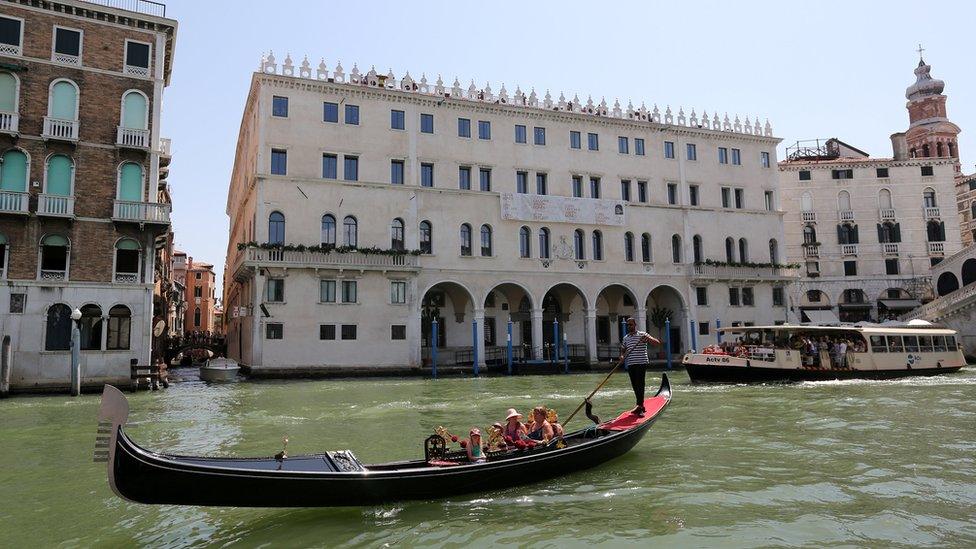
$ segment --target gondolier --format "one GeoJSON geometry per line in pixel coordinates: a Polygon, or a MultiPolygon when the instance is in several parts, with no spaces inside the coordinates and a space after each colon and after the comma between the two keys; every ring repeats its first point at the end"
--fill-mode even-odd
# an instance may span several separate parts
{"type": "Polygon", "coordinates": [[[659,340],[642,331],[637,331],[636,320],[631,317],[626,320],[627,334],[622,338],[620,359],[627,368],[636,400],[636,406],[633,413],[639,417],[643,417],[645,413],[644,403],[645,395],[646,372],[649,362],[647,343],[658,345],[662,344],[659,340]]]}

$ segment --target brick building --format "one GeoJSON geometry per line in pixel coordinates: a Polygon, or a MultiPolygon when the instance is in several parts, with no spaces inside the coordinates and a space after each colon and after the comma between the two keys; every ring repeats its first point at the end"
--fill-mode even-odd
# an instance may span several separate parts
{"type": "Polygon", "coordinates": [[[192,257],[188,257],[187,262],[185,287],[186,295],[186,311],[183,325],[185,333],[204,332],[216,332],[215,317],[216,300],[215,295],[215,275],[212,264],[194,261],[192,257]]]}
{"type": "Polygon", "coordinates": [[[80,311],[82,381],[85,386],[128,382],[130,360],[144,364],[150,361],[157,240],[168,234],[170,209],[165,180],[169,144],[159,137],[162,95],[171,73],[177,23],[165,17],[165,6],[152,2],[119,0],[38,2],[9,0],[0,2],[0,280],[0,334],[3,346],[1,376],[12,391],[58,390],[69,385],[71,312],[80,311]]]}

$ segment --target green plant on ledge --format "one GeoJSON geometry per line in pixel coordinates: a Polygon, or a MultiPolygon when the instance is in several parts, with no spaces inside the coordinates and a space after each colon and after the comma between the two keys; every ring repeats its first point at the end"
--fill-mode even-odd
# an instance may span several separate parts
{"type": "Polygon", "coordinates": [[[397,256],[412,255],[417,256],[423,253],[418,249],[408,250],[392,248],[385,249],[377,247],[337,246],[330,244],[321,244],[311,245],[297,244],[260,243],[253,241],[236,244],[238,250],[253,249],[305,252],[326,254],[335,253],[341,254],[352,253],[359,253],[365,255],[382,255],[397,256]]]}

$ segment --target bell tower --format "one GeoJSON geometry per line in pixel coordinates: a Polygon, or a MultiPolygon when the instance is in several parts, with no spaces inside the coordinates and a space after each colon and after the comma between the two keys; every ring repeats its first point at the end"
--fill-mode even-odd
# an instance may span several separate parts
{"type": "Polygon", "coordinates": [[[906,89],[906,94],[910,125],[905,134],[905,138],[910,157],[938,157],[955,159],[956,176],[961,174],[957,137],[962,130],[948,119],[946,105],[947,97],[942,93],[946,84],[941,80],[932,78],[930,74],[931,68],[922,57],[923,50],[920,44],[919,49],[920,62],[914,71],[917,81],[906,89]]]}

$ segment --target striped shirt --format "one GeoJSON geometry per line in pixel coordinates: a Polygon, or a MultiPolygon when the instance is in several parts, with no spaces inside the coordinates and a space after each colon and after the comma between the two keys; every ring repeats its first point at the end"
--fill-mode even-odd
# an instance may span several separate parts
{"type": "Polygon", "coordinates": [[[621,343],[621,353],[626,355],[625,360],[625,366],[629,366],[637,364],[649,364],[648,352],[646,343],[639,341],[644,337],[649,335],[645,332],[637,331],[632,334],[629,333],[625,335],[621,343]],[[632,348],[634,349],[628,354],[626,353],[632,348]]]}

